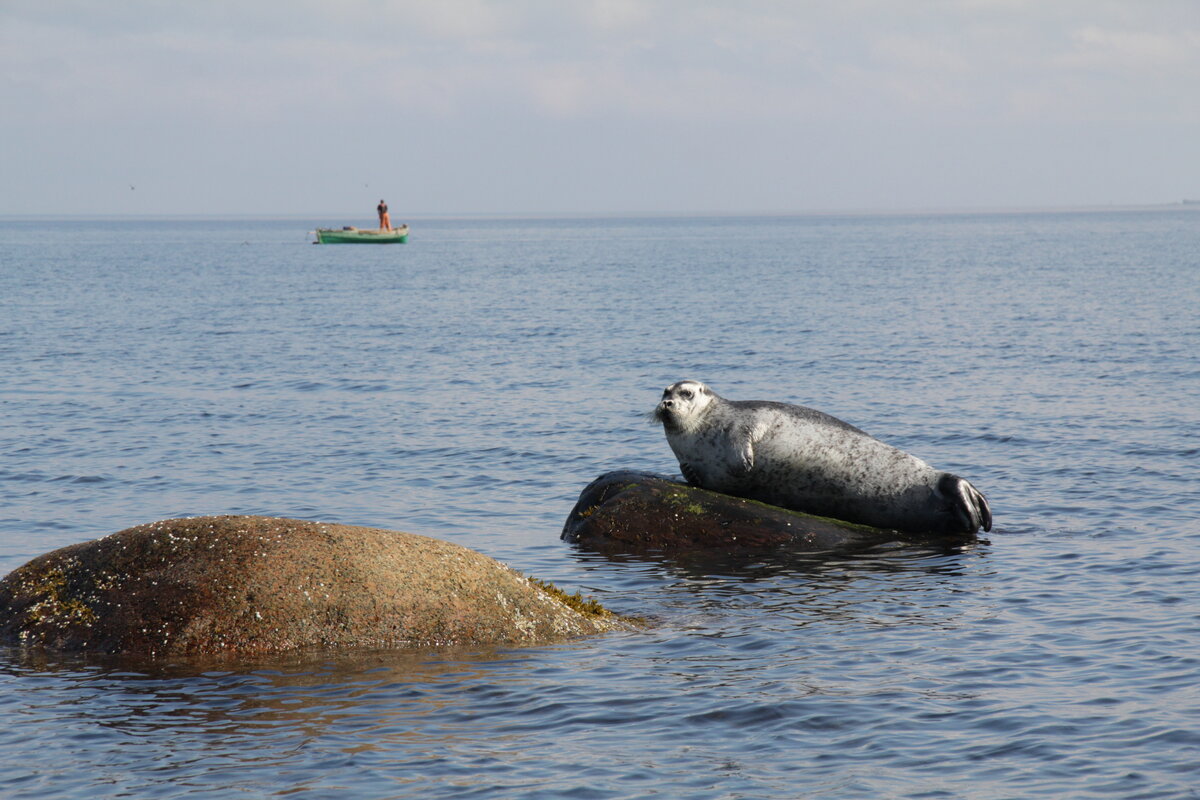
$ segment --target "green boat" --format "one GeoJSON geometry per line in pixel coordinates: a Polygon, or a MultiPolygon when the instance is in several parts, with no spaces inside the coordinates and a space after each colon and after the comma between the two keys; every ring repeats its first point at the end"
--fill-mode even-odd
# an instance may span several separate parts
{"type": "Polygon", "coordinates": [[[389,230],[375,229],[361,229],[350,226],[339,229],[316,229],[315,234],[317,239],[313,244],[362,243],[380,244],[399,243],[406,243],[408,236],[408,225],[403,225],[389,230]]]}

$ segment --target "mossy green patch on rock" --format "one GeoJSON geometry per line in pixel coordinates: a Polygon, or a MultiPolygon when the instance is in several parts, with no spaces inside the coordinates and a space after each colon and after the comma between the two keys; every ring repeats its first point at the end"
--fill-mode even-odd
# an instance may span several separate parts
{"type": "MultiPolygon", "coordinates": [[[[661,492],[660,496],[663,501],[669,504],[677,511],[697,515],[706,513],[707,509],[705,505],[697,501],[696,494],[679,489],[669,489],[661,492]]],[[[627,485],[625,490],[628,491],[635,486],[627,485]]]]}
{"type": "Polygon", "coordinates": [[[534,578],[527,578],[530,582],[556,599],[582,614],[603,619],[615,616],[613,612],[607,609],[593,598],[585,598],[579,592],[569,594],[551,583],[534,578]]]}
{"type": "Polygon", "coordinates": [[[41,626],[52,625],[57,619],[79,625],[91,625],[97,618],[95,611],[84,599],[73,594],[68,586],[67,574],[61,566],[56,565],[40,570],[32,570],[21,580],[32,601],[25,606],[23,613],[24,617],[23,632],[26,639],[29,631],[41,626]]]}

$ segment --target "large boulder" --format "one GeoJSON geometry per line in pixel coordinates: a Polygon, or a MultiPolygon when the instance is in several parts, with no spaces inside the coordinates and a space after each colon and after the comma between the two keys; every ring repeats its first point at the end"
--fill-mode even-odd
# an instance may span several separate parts
{"type": "Polygon", "coordinates": [[[0,641],[34,647],[143,655],[258,654],[306,648],[536,644],[607,631],[628,624],[592,601],[582,602],[470,549],[440,540],[389,530],[254,516],[223,516],[168,520],[134,527],[101,539],[69,546],[34,559],[0,580],[0,641]]]}
{"type": "Polygon", "coordinates": [[[620,471],[603,474],[585,488],[563,527],[562,538],[589,548],[611,552],[649,552],[676,554],[704,552],[762,552],[784,548],[792,552],[807,552],[863,549],[890,542],[959,543],[972,540],[975,536],[914,535],[804,514],[746,499],[697,488],[658,475],[633,471],[620,471]]]}

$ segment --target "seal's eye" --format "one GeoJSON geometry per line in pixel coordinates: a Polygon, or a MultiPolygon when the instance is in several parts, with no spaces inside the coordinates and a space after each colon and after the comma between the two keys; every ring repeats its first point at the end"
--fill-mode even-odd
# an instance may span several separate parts
{"type": "Polygon", "coordinates": [[[686,400],[691,399],[694,393],[690,390],[685,389],[680,391],[681,397],[686,400]]]}

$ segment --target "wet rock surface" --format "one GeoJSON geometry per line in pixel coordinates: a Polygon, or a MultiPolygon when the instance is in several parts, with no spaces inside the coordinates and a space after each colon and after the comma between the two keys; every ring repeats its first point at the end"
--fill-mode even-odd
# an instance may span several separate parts
{"type": "Polygon", "coordinates": [[[603,474],[585,488],[563,527],[562,538],[589,548],[611,552],[693,553],[698,552],[765,552],[785,547],[793,552],[844,551],[862,549],[891,542],[963,544],[975,536],[916,535],[808,515],[683,484],[660,475],[634,471],[619,471],[603,474]]]}
{"type": "Polygon", "coordinates": [[[253,516],[221,516],[168,520],[134,527],[101,539],[69,546],[34,559],[0,580],[0,641],[29,647],[144,655],[215,654],[259,654],[310,648],[538,644],[625,627],[628,623],[593,603],[583,603],[475,551],[444,541],[390,530],[253,516]]]}

